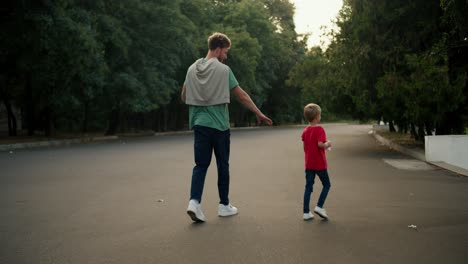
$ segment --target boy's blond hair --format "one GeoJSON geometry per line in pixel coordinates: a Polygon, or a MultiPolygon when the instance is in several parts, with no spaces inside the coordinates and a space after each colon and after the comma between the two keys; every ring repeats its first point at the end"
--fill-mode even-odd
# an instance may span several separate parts
{"type": "Polygon", "coordinates": [[[304,115],[305,119],[311,122],[318,116],[321,114],[321,109],[319,105],[312,103],[308,103],[304,108],[304,115]]]}

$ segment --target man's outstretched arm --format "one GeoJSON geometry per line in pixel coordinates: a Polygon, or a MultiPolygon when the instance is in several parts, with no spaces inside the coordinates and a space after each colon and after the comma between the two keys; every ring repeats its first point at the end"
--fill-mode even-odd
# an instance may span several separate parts
{"type": "Polygon", "coordinates": [[[239,86],[237,86],[231,90],[237,97],[240,103],[241,103],[245,106],[256,115],[258,124],[260,124],[262,121],[269,125],[272,125],[272,120],[263,114],[258,108],[252,100],[250,96],[239,86]]]}
{"type": "Polygon", "coordinates": [[[182,102],[186,103],[185,102],[186,98],[186,88],[185,83],[182,88],[181,94],[181,98],[182,102]]]}

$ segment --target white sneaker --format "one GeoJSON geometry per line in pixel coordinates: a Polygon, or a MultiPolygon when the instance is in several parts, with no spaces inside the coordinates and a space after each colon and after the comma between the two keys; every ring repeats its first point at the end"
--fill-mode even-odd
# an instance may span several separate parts
{"type": "Polygon", "coordinates": [[[187,214],[190,216],[193,221],[198,222],[204,222],[205,220],[205,216],[202,211],[201,206],[199,202],[195,200],[190,200],[189,203],[187,210],[187,214]]]}
{"type": "Polygon", "coordinates": [[[314,210],[314,212],[320,216],[321,217],[325,219],[328,219],[328,216],[325,209],[321,208],[317,206],[316,206],[314,210]]]}
{"type": "Polygon", "coordinates": [[[234,215],[238,213],[238,209],[230,204],[227,205],[219,204],[218,211],[218,215],[223,217],[228,216],[234,215]]]}
{"type": "Polygon", "coordinates": [[[305,213],[303,216],[303,219],[306,220],[310,220],[314,218],[314,216],[310,211],[309,213],[305,213]]]}

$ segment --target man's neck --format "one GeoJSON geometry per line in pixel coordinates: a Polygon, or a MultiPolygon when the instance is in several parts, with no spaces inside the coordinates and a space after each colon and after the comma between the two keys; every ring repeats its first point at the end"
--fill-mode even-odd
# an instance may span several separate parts
{"type": "Polygon", "coordinates": [[[217,58],[215,54],[213,52],[209,51],[205,58],[207,60],[214,58],[217,58]]]}
{"type": "Polygon", "coordinates": [[[205,60],[209,60],[210,59],[215,58],[219,61],[222,62],[214,51],[209,50],[205,58],[205,60]]]}

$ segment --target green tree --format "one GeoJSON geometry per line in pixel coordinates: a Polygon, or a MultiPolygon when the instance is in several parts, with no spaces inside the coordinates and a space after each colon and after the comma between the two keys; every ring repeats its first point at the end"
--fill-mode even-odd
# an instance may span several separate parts
{"type": "MultiPolygon", "coordinates": [[[[316,96],[330,109],[339,112],[344,108],[355,118],[363,120],[372,119],[389,121],[392,129],[394,124],[402,131],[407,131],[409,126],[414,137],[420,139],[437,125],[437,131],[457,131],[453,116],[461,117],[461,109],[465,109],[466,81],[466,67],[451,67],[454,38],[463,34],[465,21],[461,13],[454,12],[455,8],[463,10],[467,6],[459,1],[391,1],[349,0],[345,2],[336,23],[340,30],[332,33],[333,41],[325,53],[326,60],[322,62],[316,61],[316,65],[309,71],[318,77],[311,83],[302,84],[305,95],[316,96]],[[436,109],[439,113],[430,115],[430,107],[436,109]],[[448,27],[447,24],[457,23],[458,27],[448,27]],[[334,92],[327,94],[324,90],[330,90],[334,92]]],[[[317,59],[316,53],[307,55],[317,59]]]]}
{"type": "MultiPolygon", "coordinates": [[[[300,120],[300,88],[286,83],[290,69],[303,59],[306,50],[304,41],[298,41],[293,19],[294,6],[287,0],[251,0],[229,1],[207,0],[183,0],[167,1],[155,0],[93,1],[60,0],[56,1],[20,1],[13,3],[1,24],[1,51],[0,96],[8,112],[11,136],[16,133],[16,118],[14,108],[21,109],[21,124],[31,135],[38,131],[52,137],[56,131],[88,133],[95,130],[113,134],[121,130],[136,128],[162,130],[182,128],[186,126],[186,107],[180,103],[179,94],[187,68],[196,58],[206,55],[206,37],[214,31],[226,32],[232,39],[233,45],[227,64],[231,66],[242,87],[247,90],[258,105],[274,117],[277,124],[300,120]]],[[[231,113],[233,122],[237,125],[250,124],[255,118],[234,100],[231,113]]]]}

